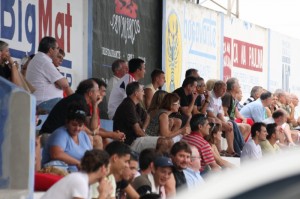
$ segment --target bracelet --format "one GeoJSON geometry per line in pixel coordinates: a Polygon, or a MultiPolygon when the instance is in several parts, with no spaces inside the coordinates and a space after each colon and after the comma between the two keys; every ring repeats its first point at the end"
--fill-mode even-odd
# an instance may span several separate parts
{"type": "Polygon", "coordinates": [[[92,133],[92,136],[95,136],[96,135],[96,131],[95,129],[92,133]]]}

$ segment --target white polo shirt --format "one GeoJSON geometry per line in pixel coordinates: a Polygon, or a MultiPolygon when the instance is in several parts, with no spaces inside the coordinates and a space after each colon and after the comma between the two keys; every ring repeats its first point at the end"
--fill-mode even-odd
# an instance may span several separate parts
{"type": "Polygon", "coordinates": [[[55,98],[62,98],[63,96],[63,90],[60,89],[55,86],[55,82],[59,80],[60,79],[64,78],[61,73],[57,70],[55,66],[53,65],[52,60],[49,56],[44,53],[40,52],[39,51],[29,63],[27,69],[26,77],[27,81],[37,90],[33,93],[35,96],[37,101],[37,105],[45,101],[55,98]]]}

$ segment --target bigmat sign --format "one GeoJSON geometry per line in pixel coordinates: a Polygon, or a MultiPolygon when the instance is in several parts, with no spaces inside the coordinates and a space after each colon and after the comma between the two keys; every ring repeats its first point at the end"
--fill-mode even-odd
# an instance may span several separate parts
{"type": "Polygon", "coordinates": [[[166,76],[166,90],[171,91],[179,87],[180,87],[185,75],[185,71],[190,68],[194,68],[198,69],[200,76],[204,77],[205,80],[213,78],[220,78],[220,68],[221,38],[222,28],[221,30],[222,14],[212,11],[189,2],[177,0],[164,0],[163,17],[163,48],[162,52],[163,56],[163,65],[165,66],[166,76]]]}
{"type": "Polygon", "coordinates": [[[83,36],[85,31],[84,28],[83,13],[85,13],[83,0],[76,1],[66,0],[55,1],[53,0],[0,0],[0,39],[6,41],[9,45],[11,53],[14,58],[20,59],[26,55],[30,55],[37,52],[38,45],[41,38],[45,36],[51,36],[56,38],[60,47],[66,52],[65,60],[63,62],[60,68],[62,73],[68,80],[71,86],[75,88],[82,79],[86,76],[87,72],[86,66],[83,62],[83,57],[85,54],[83,51],[83,44],[84,40],[83,36]]]}

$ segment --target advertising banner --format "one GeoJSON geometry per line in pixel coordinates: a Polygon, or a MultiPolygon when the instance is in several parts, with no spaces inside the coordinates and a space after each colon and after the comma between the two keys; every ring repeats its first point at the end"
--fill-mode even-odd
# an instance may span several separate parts
{"type": "Polygon", "coordinates": [[[111,68],[111,64],[117,59],[121,59],[128,61],[133,58],[139,57],[146,62],[146,72],[145,79],[141,80],[144,83],[151,83],[150,73],[155,68],[161,68],[161,11],[162,3],[159,1],[148,1],[136,0],[124,1],[120,0],[112,1],[105,1],[93,0],[93,68],[92,73],[94,77],[99,77],[108,82],[108,80],[113,74],[111,68]]]}
{"type": "Polygon", "coordinates": [[[223,80],[225,81],[231,77],[235,77],[239,79],[244,98],[250,97],[250,92],[253,86],[261,86],[267,89],[268,81],[268,30],[264,28],[255,25],[235,18],[230,18],[224,15],[224,27],[223,60],[223,80]]]}
{"type": "Polygon", "coordinates": [[[300,59],[299,55],[300,47],[300,41],[296,39],[281,34],[270,30],[270,53],[269,84],[269,88],[272,93],[277,89],[282,89],[288,92],[290,92],[300,95],[299,76],[300,70],[299,65],[300,67],[300,59]]]}
{"type": "Polygon", "coordinates": [[[0,0],[0,39],[8,43],[13,58],[17,60],[22,58],[27,55],[37,53],[38,46],[40,39],[46,36],[51,36],[56,38],[60,47],[65,51],[66,55],[64,60],[60,69],[62,73],[68,80],[73,89],[75,89],[80,81],[86,76],[87,72],[86,64],[83,62],[84,50],[83,48],[84,36],[87,30],[83,29],[84,26],[83,13],[86,12],[83,5],[85,1],[81,0],[75,2],[71,0],[62,0],[58,1],[48,0],[24,0],[20,1],[12,0],[0,0]]]}
{"type": "Polygon", "coordinates": [[[190,2],[175,0],[164,0],[163,23],[163,48],[162,52],[163,56],[163,63],[166,73],[166,90],[171,91],[181,86],[181,84],[185,77],[185,71],[190,68],[194,68],[198,70],[201,77],[205,79],[220,78],[220,62],[222,23],[222,14],[210,10],[190,2]]]}
{"type": "MultiPolygon", "coordinates": [[[[161,22],[162,2],[158,1],[148,1],[136,0],[124,1],[120,0],[110,1],[105,1],[93,0],[93,38],[92,47],[93,51],[92,56],[92,76],[100,78],[107,83],[109,78],[113,76],[111,65],[116,59],[121,59],[128,61],[133,58],[140,58],[145,61],[146,71],[145,78],[139,81],[143,84],[148,84],[152,81],[150,75],[153,69],[157,68],[161,69],[161,32],[162,26],[161,22]]],[[[106,116],[108,99],[105,97],[100,105],[101,113],[100,117],[105,119],[109,117],[106,116]]]]}

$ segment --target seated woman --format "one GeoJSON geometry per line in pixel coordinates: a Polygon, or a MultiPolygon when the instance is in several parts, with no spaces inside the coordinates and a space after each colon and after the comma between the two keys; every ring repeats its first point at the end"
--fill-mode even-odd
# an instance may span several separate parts
{"type": "Polygon", "coordinates": [[[209,135],[205,138],[209,143],[211,146],[211,147],[214,157],[215,160],[218,165],[223,168],[233,168],[236,166],[231,163],[221,158],[219,151],[216,145],[220,145],[222,135],[221,126],[220,124],[216,123],[210,123],[211,126],[209,135]]]}
{"type": "Polygon", "coordinates": [[[10,81],[16,85],[24,89],[29,92],[33,93],[35,90],[32,86],[18,70],[18,65],[16,61],[13,61],[13,60],[10,54],[9,47],[8,43],[5,42],[0,40],[0,76],[10,81]]]}
{"type": "Polygon", "coordinates": [[[172,128],[173,119],[170,120],[169,115],[172,113],[177,113],[180,106],[179,103],[179,99],[180,99],[178,95],[174,93],[169,93],[165,95],[159,108],[155,113],[150,113],[150,123],[146,131],[146,134],[152,136],[161,136],[169,138],[172,138],[179,135],[186,135],[190,133],[189,121],[183,128],[172,128]]]}
{"type": "Polygon", "coordinates": [[[92,148],[91,142],[87,134],[82,130],[84,126],[84,122],[86,121],[86,115],[84,110],[74,105],[69,108],[67,116],[66,124],[59,128],[54,131],[49,138],[43,151],[42,164],[44,167],[49,166],[55,166],[60,168],[65,169],[71,172],[78,171],[80,168],[80,161],[87,150],[91,150],[92,148]]]}

